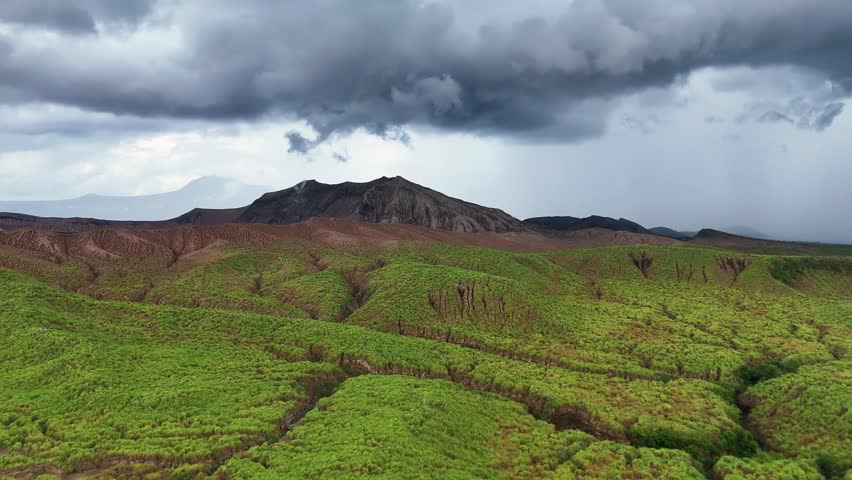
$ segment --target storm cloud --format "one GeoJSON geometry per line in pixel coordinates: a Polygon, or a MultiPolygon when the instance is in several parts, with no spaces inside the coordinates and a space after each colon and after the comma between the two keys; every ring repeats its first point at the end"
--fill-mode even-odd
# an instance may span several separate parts
{"type": "Polygon", "coordinates": [[[38,1],[22,0],[4,0],[0,5],[0,21],[8,23],[52,30],[67,34],[92,34],[97,32],[97,24],[121,24],[130,26],[135,25],[151,12],[154,0],[124,0],[120,1],[104,0],[78,0],[74,1],[58,0],[42,0],[38,1]]]}
{"type": "Polygon", "coordinates": [[[680,1],[588,0],[533,3],[539,8],[503,7],[504,13],[478,17],[469,11],[488,10],[492,2],[424,2],[412,0],[221,1],[10,1],[0,2],[0,101],[7,105],[52,104],[94,113],[166,121],[303,121],[313,132],[286,132],[290,152],[307,152],[333,137],[363,131],[386,138],[405,139],[407,127],[428,127],[446,131],[519,138],[526,141],[571,142],[598,137],[606,130],[609,116],[625,96],[656,87],[665,87],[702,68],[719,67],[788,65],[833,84],[837,96],[796,117],[783,110],[757,119],[807,118],[807,128],[824,131],[844,110],[838,99],[847,93],[852,72],[852,2],[837,0],[680,1]]]}

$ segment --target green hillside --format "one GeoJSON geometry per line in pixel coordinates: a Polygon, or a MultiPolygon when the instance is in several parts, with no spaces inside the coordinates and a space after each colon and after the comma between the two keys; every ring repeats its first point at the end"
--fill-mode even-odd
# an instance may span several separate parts
{"type": "Polygon", "coordinates": [[[776,257],[689,246],[616,247],[525,253],[436,244],[330,248],[307,242],[262,247],[216,247],[177,263],[165,257],[54,260],[0,253],[0,478],[361,478],[627,478],[810,479],[847,477],[852,455],[852,364],[852,271],[848,257],[776,257]]]}

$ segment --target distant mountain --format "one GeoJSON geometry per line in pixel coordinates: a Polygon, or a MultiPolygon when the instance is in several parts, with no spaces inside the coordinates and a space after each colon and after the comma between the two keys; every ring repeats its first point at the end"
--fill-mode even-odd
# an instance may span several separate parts
{"type": "Polygon", "coordinates": [[[271,189],[264,187],[244,184],[219,177],[202,177],[191,182],[179,190],[160,194],[137,196],[108,196],[92,194],[73,199],[49,201],[0,201],[0,212],[6,212],[43,217],[76,217],[139,221],[163,220],[173,218],[195,208],[201,207],[218,209],[242,206],[252,201],[271,189]]]}
{"type": "Polygon", "coordinates": [[[526,219],[523,223],[532,228],[543,230],[568,231],[573,231],[593,228],[597,228],[618,231],[647,234],[652,233],[639,224],[623,218],[615,219],[609,217],[593,216],[581,218],[566,216],[557,216],[553,217],[537,217],[526,219]]]}
{"type": "MultiPolygon", "coordinates": [[[[345,182],[340,184],[324,184],[314,180],[306,180],[288,189],[264,194],[247,206],[234,208],[192,208],[168,220],[151,221],[141,220],[103,220],[87,217],[36,216],[18,213],[0,213],[0,228],[10,229],[33,228],[68,233],[84,232],[106,228],[159,229],[190,225],[253,224],[293,224],[316,218],[334,218],[381,224],[400,224],[420,226],[435,230],[462,232],[538,232],[550,237],[557,232],[563,239],[570,232],[594,229],[645,235],[652,235],[640,225],[629,220],[595,216],[584,218],[566,217],[540,217],[521,221],[498,209],[485,207],[454,198],[399,177],[382,177],[366,183],[345,182]]],[[[634,242],[645,243],[655,241],[652,237],[622,237],[610,239],[616,243],[634,242]]],[[[174,198],[171,193],[158,196],[140,197],[112,197],[117,201],[147,199],[153,197],[157,200],[174,198]]],[[[203,179],[192,183],[180,191],[192,190],[204,183],[214,185],[222,179],[203,179]]],[[[576,237],[575,241],[600,242],[600,234],[587,232],[582,238],[576,237]]],[[[170,209],[162,209],[170,212],[177,208],[170,204],[170,209]]],[[[106,214],[101,217],[117,217],[113,214],[106,214]]]]}
{"type": "Polygon", "coordinates": [[[324,184],[310,179],[285,190],[265,194],[240,212],[237,222],[242,223],[288,224],[303,221],[313,217],[341,218],[358,220],[373,223],[418,225],[433,229],[466,232],[501,232],[526,230],[522,222],[498,209],[484,207],[447,196],[439,192],[413,183],[401,177],[382,177],[371,182],[361,183],[347,182],[334,185],[324,184]]]}
{"type": "Polygon", "coordinates": [[[701,233],[706,236],[725,235],[729,236],[731,235],[746,238],[765,240],[777,240],[765,234],[750,227],[742,226],[735,226],[733,227],[727,227],[720,229],[704,229],[700,232],[690,231],[680,231],[665,227],[658,227],[650,228],[649,231],[654,234],[665,237],[682,240],[690,239],[696,237],[701,233]]]}
{"type": "Polygon", "coordinates": [[[673,229],[666,227],[654,227],[647,230],[656,235],[676,239],[688,239],[694,237],[698,232],[677,231],[673,229]]]}
{"type": "Polygon", "coordinates": [[[744,237],[767,240],[777,240],[770,236],[753,228],[745,226],[730,226],[719,229],[724,232],[737,235],[744,237]]]}
{"type": "Polygon", "coordinates": [[[545,229],[561,231],[568,230],[573,230],[571,227],[581,221],[581,218],[568,216],[551,216],[549,217],[534,217],[523,220],[523,223],[527,225],[531,228],[540,229],[545,229]]]}
{"type": "Polygon", "coordinates": [[[749,239],[749,237],[742,236],[714,229],[705,228],[699,231],[694,237],[695,240],[706,239],[749,239]]]}
{"type": "Polygon", "coordinates": [[[754,238],[743,236],[712,229],[703,229],[697,233],[695,237],[689,240],[690,243],[699,245],[738,251],[753,253],[785,255],[811,255],[852,256],[852,245],[805,242],[780,241],[754,238]]]}
{"type": "MultiPolygon", "coordinates": [[[[231,223],[290,224],[316,217],[347,219],[372,223],[416,225],[432,229],[462,232],[516,232],[528,230],[522,222],[498,209],[484,207],[447,196],[441,193],[411,182],[401,177],[383,177],[366,183],[347,182],[334,185],[325,184],[312,180],[306,180],[291,188],[265,194],[247,206],[236,208],[193,208],[187,212],[168,220],[152,221],[101,220],[93,218],[73,218],[41,217],[16,213],[0,213],[0,227],[8,229],[25,228],[37,228],[63,232],[80,232],[105,228],[166,228],[183,225],[209,225],[231,223]]],[[[164,211],[171,213],[177,208],[170,204],[164,211]]],[[[113,197],[118,200],[135,199],[140,197],[113,197]]],[[[161,196],[154,196],[161,202],[161,196]]]]}

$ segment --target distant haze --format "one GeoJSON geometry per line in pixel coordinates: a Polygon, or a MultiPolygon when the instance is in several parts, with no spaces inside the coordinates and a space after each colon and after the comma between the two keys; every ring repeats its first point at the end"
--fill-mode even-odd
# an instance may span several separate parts
{"type": "Polygon", "coordinates": [[[232,208],[248,205],[271,188],[249,185],[218,177],[203,177],[193,181],[177,191],[159,194],[134,196],[109,196],[89,194],[74,199],[45,201],[0,201],[0,212],[20,213],[45,217],[76,217],[118,220],[164,220],[176,217],[194,208],[232,208]]]}

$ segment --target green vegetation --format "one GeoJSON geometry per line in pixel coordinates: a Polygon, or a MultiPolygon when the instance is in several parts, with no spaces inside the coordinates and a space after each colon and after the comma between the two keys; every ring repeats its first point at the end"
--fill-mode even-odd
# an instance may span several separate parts
{"type": "Polygon", "coordinates": [[[213,248],[174,262],[168,258],[51,261],[34,257],[0,256],[0,304],[0,477],[25,478],[78,472],[95,478],[346,478],[369,475],[379,478],[842,478],[852,465],[852,396],[852,305],[848,259],[751,255],[697,247],[635,246],[521,254],[449,245],[404,244],[394,247],[332,249],[309,243],[283,244],[262,248],[213,248]]]}
{"type": "Polygon", "coordinates": [[[751,407],[750,422],[768,447],[791,455],[808,454],[816,459],[821,471],[827,476],[839,477],[852,466],[852,417],[852,360],[843,360],[801,367],[795,372],[760,383],[748,389],[742,400],[751,407]]]}
{"type": "Polygon", "coordinates": [[[852,296],[852,259],[848,258],[822,257],[780,257],[772,260],[770,270],[771,275],[776,279],[790,286],[814,295],[829,296],[852,296]]]}
{"type": "MultiPolygon", "coordinates": [[[[108,307],[91,309],[86,317],[61,312],[42,300],[38,287],[25,283],[9,282],[8,274],[3,274],[2,327],[6,334],[0,344],[0,377],[5,391],[0,403],[0,442],[7,454],[0,458],[0,469],[49,462],[66,471],[84,470],[114,458],[127,458],[140,463],[179,461],[189,464],[221,458],[242,447],[274,435],[289,414],[294,416],[320,385],[335,384],[340,374],[332,365],[306,362],[283,363],[262,351],[207,337],[179,335],[173,328],[159,333],[138,328],[105,327],[119,311],[108,307]]],[[[63,301],[61,294],[51,300],[63,301]]]]}
{"type": "Polygon", "coordinates": [[[823,478],[815,466],[807,462],[773,457],[764,455],[763,457],[755,457],[748,459],[744,459],[733,457],[724,457],[719,460],[714,467],[714,477],[725,480],[819,480],[823,478]]]}
{"type": "Polygon", "coordinates": [[[628,447],[617,443],[596,441],[592,436],[573,430],[556,432],[551,424],[533,419],[521,406],[495,396],[472,393],[449,382],[390,376],[368,376],[348,380],[333,396],[322,400],[282,442],[255,447],[239,458],[231,459],[219,473],[229,478],[303,478],[330,479],[369,476],[373,478],[420,478],[427,470],[431,478],[449,479],[598,478],[667,476],[671,478],[702,478],[689,456],[679,451],[628,447]]]}

